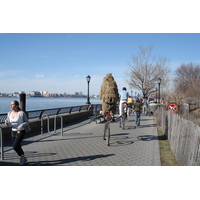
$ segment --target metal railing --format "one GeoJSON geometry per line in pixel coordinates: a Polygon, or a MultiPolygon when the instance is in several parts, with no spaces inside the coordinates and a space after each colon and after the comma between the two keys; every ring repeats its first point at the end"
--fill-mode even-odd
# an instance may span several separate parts
{"type": "Polygon", "coordinates": [[[42,114],[41,121],[41,135],[43,135],[44,126],[43,125],[43,121],[44,117],[47,117],[47,129],[48,133],[54,134],[55,132],[56,134],[56,121],[57,117],[60,117],[61,119],[61,136],[63,136],[63,119],[61,115],[55,115],[54,118],[54,132],[50,132],[50,129],[49,116],[45,114],[43,116],[42,114]]]}
{"type": "MultiPolygon", "coordinates": [[[[93,109],[93,112],[99,112],[101,109],[101,104],[93,104],[89,105],[85,105],[69,107],[56,108],[48,109],[39,110],[29,111],[26,112],[29,119],[33,119],[37,118],[41,119],[42,115],[46,114],[47,115],[49,116],[63,114],[69,114],[77,112],[87,111],[88,110],[93,109]]],[[[5,120],[7,117],[7,113],[3,113],[5,114],[0,114],[0,124],[3,124],[5,120]]]]}
{"type": "Polygon", "coordinates": [[[4,152],[3,139],[2,129],[0,126],[0,136],[1,150],[1,160],[4,160],[4,152]]]}

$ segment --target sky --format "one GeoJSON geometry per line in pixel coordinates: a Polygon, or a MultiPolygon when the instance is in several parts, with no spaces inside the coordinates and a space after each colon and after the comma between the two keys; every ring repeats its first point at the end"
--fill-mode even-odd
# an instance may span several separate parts
{"type": "Polygon", "coordinates": [[[125,86],[129,90],[136,90],[128,86],[125,81],[125,71],[128,67],[128,64],[132,62],[132,55],[136,55],[139,49],[139,45],[146,46],[153,45],[153,55],[159,55],[170,59],[170,68],[173,73],[181,63],[200,63],[200,33],[121,33],[0,33],[0,92],[18,92],[23,91],[27,92],[36,91],[47,91],[50,93],[65,93],[72,94],[79,92],[87,93],[87,87],[86,76],[91,75],[90,88],[90,94],[99,94],[100,88],[104,78],[107,73],[112,73],[120,91],[125,86]]]}

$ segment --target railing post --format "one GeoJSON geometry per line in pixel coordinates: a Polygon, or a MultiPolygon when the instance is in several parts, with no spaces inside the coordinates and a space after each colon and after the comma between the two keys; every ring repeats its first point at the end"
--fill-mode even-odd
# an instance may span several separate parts
{"type": "Polygon", "coordinates": [[[70,115],[73,108],[72,106],[69,111],[69,113],[70,115]]]}
{"type": "Polygon", "coordinates": [[[25,93],[21,93],[20,96],[20,107],[22,111],[26,111],[26,94],[25,93]]]}
{"type": "Polygon", "coordinates": [[[1,145],[1,160],[4,160],[4,149],[3,146],[4,148],[3,143],[3,139],[2,128],[0,126],[0,131],[1,145]]]}
{"type": "Polygon", "coordinates": [[[61,115],[55,115],[54,118],[54,132],[52,133],[56,133],[56,121],[57,117],[60,117],[61,121],[61,136],[63,136],[63,119],[61,115]]]}
{"type": "Polygon", "coordinates": [[[43,119],[46,115],[47,119],[47,126],[48,134],[50,132],[49,127],[49,116],[45,114],[43,116],[42,114],[41,121],[41,135],[43,135],[43,119]]]}
{"type": "Polygon", "coordinates": [[[56,114],[57,116],[62,108],[59,108],[56,114]]]}
{"type": "Polygon", "coordinates": [[[81,112],[81,110],[83,106],[80,106],[79,112],[81,112]]]}

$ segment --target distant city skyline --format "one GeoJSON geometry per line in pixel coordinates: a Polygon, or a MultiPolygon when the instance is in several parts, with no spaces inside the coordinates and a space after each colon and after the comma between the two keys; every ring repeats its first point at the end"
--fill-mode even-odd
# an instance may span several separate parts
{"type": "MultiPolygon", "coordinates": [[[[87,94],[83,94],[83,92],[65,93],[67,92],[60,93],[54,92],[56,93],[50,93],[47,91],[35,91],[37,90],[29,92],[28,93],[24,91],[16,92],[9,92],[1,93],[0,91],[0,96],[17,96],[21,94],[25,94],[24,93],[27,95],[32,96],[52,96],[56,95],[61,96],[87,96],[87,94]]],[[[89,96],[98,96],[98,94],[89,94],[89,96]]]]}

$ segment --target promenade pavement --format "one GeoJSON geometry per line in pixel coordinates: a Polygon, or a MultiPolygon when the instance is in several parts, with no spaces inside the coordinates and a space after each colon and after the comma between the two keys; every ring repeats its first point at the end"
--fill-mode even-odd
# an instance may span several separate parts
{"type": "MultiPolygon", "coordinates": [[[[130,116],[126,122],[125,129],[124,131],[119,127],[119,123],[111,123],[111,131],[110,146],[106,146],[106,142],[103,138],[104,123],[97,123],[93,122],[89,124],[89,120],[85,120],[77,123],[71,124],[63,128],[63,136],[61,136],[61,129],[57,130],[56,134],[44,133],[42,136],[40,133],[30,134],[22,141],[22,147],[28,160],[25,166],[161,166],[156,124],[153,117],[145,116],[141,116],[141,126],[134,129],[134,116],[130,116]]],[[[15,151],[12,148],[11,140],[5,144],[4,151],[4,160],[0,162],[0,166],[19,166],[19,158],[15,151]]]]}

